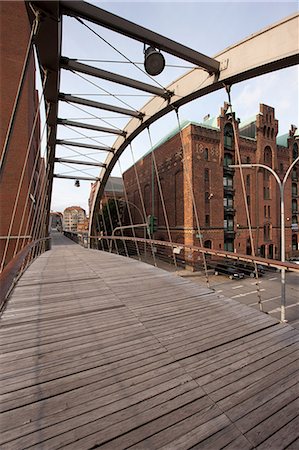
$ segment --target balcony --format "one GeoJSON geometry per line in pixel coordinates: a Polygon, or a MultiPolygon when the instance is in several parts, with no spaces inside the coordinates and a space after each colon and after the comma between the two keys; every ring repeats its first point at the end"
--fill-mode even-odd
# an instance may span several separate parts
{"type": "Polygon", "coordinates": [[[236,234],[236,233],[233,228],[227,227],[229,228],[224,228],[224,234],[225,238],[229,238],[234,239],[236,234]]]}
{"type": "Polygon", "coordinates": [[[235,190],[233,186],[231,185],[232,186],[226,185],[223,186],[225,192],[230,193],[234,193],[235,190]]]}
{"type": "Polygon", "coordinates": [[[235,171],[235,169],[233,168],[227,167],[229,166],[224,165],[223,167],[223,171],[224,175],[234,175],[235,171]]]}
{"type": "Polygon", "coordinates": [[[236,209],[232,206],[228,205],[224,205],[224,212],[228,214],[233,214],[233,216],[236,212],[236,209]]]}

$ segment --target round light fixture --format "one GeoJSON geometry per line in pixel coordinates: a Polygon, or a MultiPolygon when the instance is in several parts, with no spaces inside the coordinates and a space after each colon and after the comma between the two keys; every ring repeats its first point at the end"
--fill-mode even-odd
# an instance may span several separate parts
{"type": "Polygon", "coordinates": [[[162,54],[153,47],[151,46],[144,51],[145,57],[144,65],[146,72],[150,75],[155,76],[161,73],[163,70],[165,66],[165,60],[162,54]]]}

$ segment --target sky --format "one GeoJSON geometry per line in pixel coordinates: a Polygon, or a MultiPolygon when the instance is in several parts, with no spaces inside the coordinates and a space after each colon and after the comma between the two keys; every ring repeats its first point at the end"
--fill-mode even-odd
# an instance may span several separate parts
{"type": "MultiPolygon", "coordinates": [[[[101,8],[159,33],[211,57],[233,44],[297,11],[298,2],[183,2],[176,1],[168,2],[108,1],[110,2],[91,2],[101,8]]],[[[87,22],[93,32],[75,19],[67,17],[63,22],[62,56],[79,59],[83,63],[114,72],[121,71],[126,76],[152,84],[166,86],[193,67],[190,63],[180,61],[170,55],[164,53],[167,68],[154,80],[150,80],[135,67],[124,62],[124,58],[119,52],[137,63],[142,63],[144,48],[142,44],[87,22]]],[[[231,91],[233,107],[241,121],[258,113],[260,102],[275,107],[276,117],[279,121],[279,134],[287,133],[291,124],[298,125],[298,67],[283,69],[233,86],[231,91]]],[[[139,109],[148,101],[149,97],[124,87],[112,86],[110,82],[102,81],[87,76],[83,78],[68,71],[63,71],[60,91],[81,97],[125,107],[139,109]],[[117,98],[110,96],[108,100],[106,92],[123,95],[117,98]]],[[[62,180],[54,179],[51,210],[62,211],[68,206],[79,205],[88,212],[88,200],[90,189],[90,181],[81,181],[79,188],[74,187],[74,180],[62,180]]],[[[217,116],[227,97],[225,91],[221,90],[192,102],[180,108],[180,119],[201,122],[206,115],[217,116]]],[[[124,127],[130,118],[124,116],[120,117],[90,108],[88,113],[63,102],[59,108],[59,117],[96,124],[102,126],[124,127]]],[[[150,138],[145,132],[136,138],[132,145],[134,160],[139,158],[161,139],[177,126],[176,116],[172,113],[159,120],[150,127],[150,138]]],[[[59,127],[58,138],[112,146],[115,139],[112,135],[101,135],[97,132],[90,132],[86,139],[84,130],[59,127]]],[[[54,173],[83,175],[83,172],[74,172],[74,168],[95,177],[99,175],[99,168],[84,169],[80,166],[67,167],[61,164],[56,164],[54,173]]],[[[127,150],[111,175],[117,176],[134,162],[127,150]]],[[[57,146],[57,156],[84,159],[78,150],[57,146]]],[[[105,154],[96,154],[91,152],[86,154],[100,162],[104,162],[105,154]]]]}

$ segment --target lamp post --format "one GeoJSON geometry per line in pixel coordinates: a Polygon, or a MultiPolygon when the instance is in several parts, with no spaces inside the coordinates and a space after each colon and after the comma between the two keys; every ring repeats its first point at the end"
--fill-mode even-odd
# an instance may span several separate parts
{"type": "MultiPolygon", "coordinates": [[[[273,174],[278,184],[280,193],[281,225],[281,261],[285,263],[285,218],[284,195],[284,191],[286,182],[289,175],[292,169],[299,160],[298,156],[292,163],[289,167],[282,181],[280,179],[276,172],[270,167],[263,164],[255,163],[251,164],[229,165],[229,167],[234,168],[250,168],[259,167],[269,171],[273,174]]],[[[286,305],[285,292],[285,268],[281,268],[281,273],[281,322],[287,322],[285,312],[286,305]]]]}

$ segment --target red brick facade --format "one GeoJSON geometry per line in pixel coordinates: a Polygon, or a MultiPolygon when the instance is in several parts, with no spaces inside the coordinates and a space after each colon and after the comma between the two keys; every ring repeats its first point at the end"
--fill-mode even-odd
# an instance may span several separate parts
{"type": "MultiPolygon", "coordinates": [[[[211,126],[209,121],[199,124],[188,123],[182,130],[182,142],[178,131],[164,143],[154,149],[155,156],[173,242],[200,245],[197,226],[197,218],[192,205],[195,201],[203,243],[215,249],[224,249],[241,253],[250,254],[249,235],[244,198],[239,170],[226,167],[230,164],[237,164],[237,159],[231,121],[225,104],[216,122],[211,126]],[[192,188],[194,193],[194,201],[192,197],[192,188]]],[[[273,176],[269,172],[259,168],[243,169],[246,197],[248,202],[256,254],[270,258],[280,258],[280,199],[278,185],[273,176]]],[[[295,143],[294,128],[285,140],[287,147],[277,145],[278,122],[275,118],[274,109],[265,105],[260,105],[260,112],[252,122],[243,127],[236,121],[238,128],[238,139],[242,163],[256,163],[268,165],[276,171],[281,180],[293,160],[293,150],[298,152],[298,142],[295,143]]],[[[158,218],[158,228],[154,239],[168,240],[156,176],[153,184],[153,165],[152,154],[150,153],[136,163],[136,165],[147,215],[152,214],[158,218]],[[154,197],[154,207],[152,203],[152,193],[154,197]]],[[[286,252],[287,257],[298,252],[298,209],[294,203],[298,202],[298,178],[296,168],[288,179],[285,190],[286,252]]],[[[142,210],[142,206],[133,166],[123,174],[129,200],[142,210]]],[[[132,209],[134,223],[139,223],[138,213],[132,209]]]]}
{"type": "MultiPolygon", "coordinates": [[[[8,235],[15,202],[16,210],[13,226],[10,233],[13,237],[31,230],[30,222],[39,220],[39,215],[34,213],[35,206],[32,202],[37,202],[38,196],[37,188],[42,182],[44,175],[44,163],[41,158],[35,159],[39,148],[39,120],[37,121],[36,130],[30,147],[29,145],[30,137],[38,101],[37,93],[35,87],[35,70],[33,57],[31,57],[16,119],[13,133],[0,181],[1,185],[0,206],[1,213],[0,226],[0,233],[2,237],[8,235]],[[24,177],[20,189],[19,199],[16,203],[17,193],[23,168],[25,168],[24,177]],[[34,179],[28,195],[28,189],[34,167],[34,179]],[[28,146],[29,154],[27,164],[25,163],[28,146]]],[[[0,127],[0,155],[3,150],[4,143],[21,73],[31,29],[24,2],[0,2],[0,14],[1,20],[0,31],[1,35],[0,44],[0,60],[1,72],[0,95],[1,101],[0,112],[1,116],[0,127]]],[[[15,251],[16,240],[12,239],[5,260],[6,265],[15,251]]],[[[0,254],[1,262],[6,240],[0,239],[0,254]]]]}

